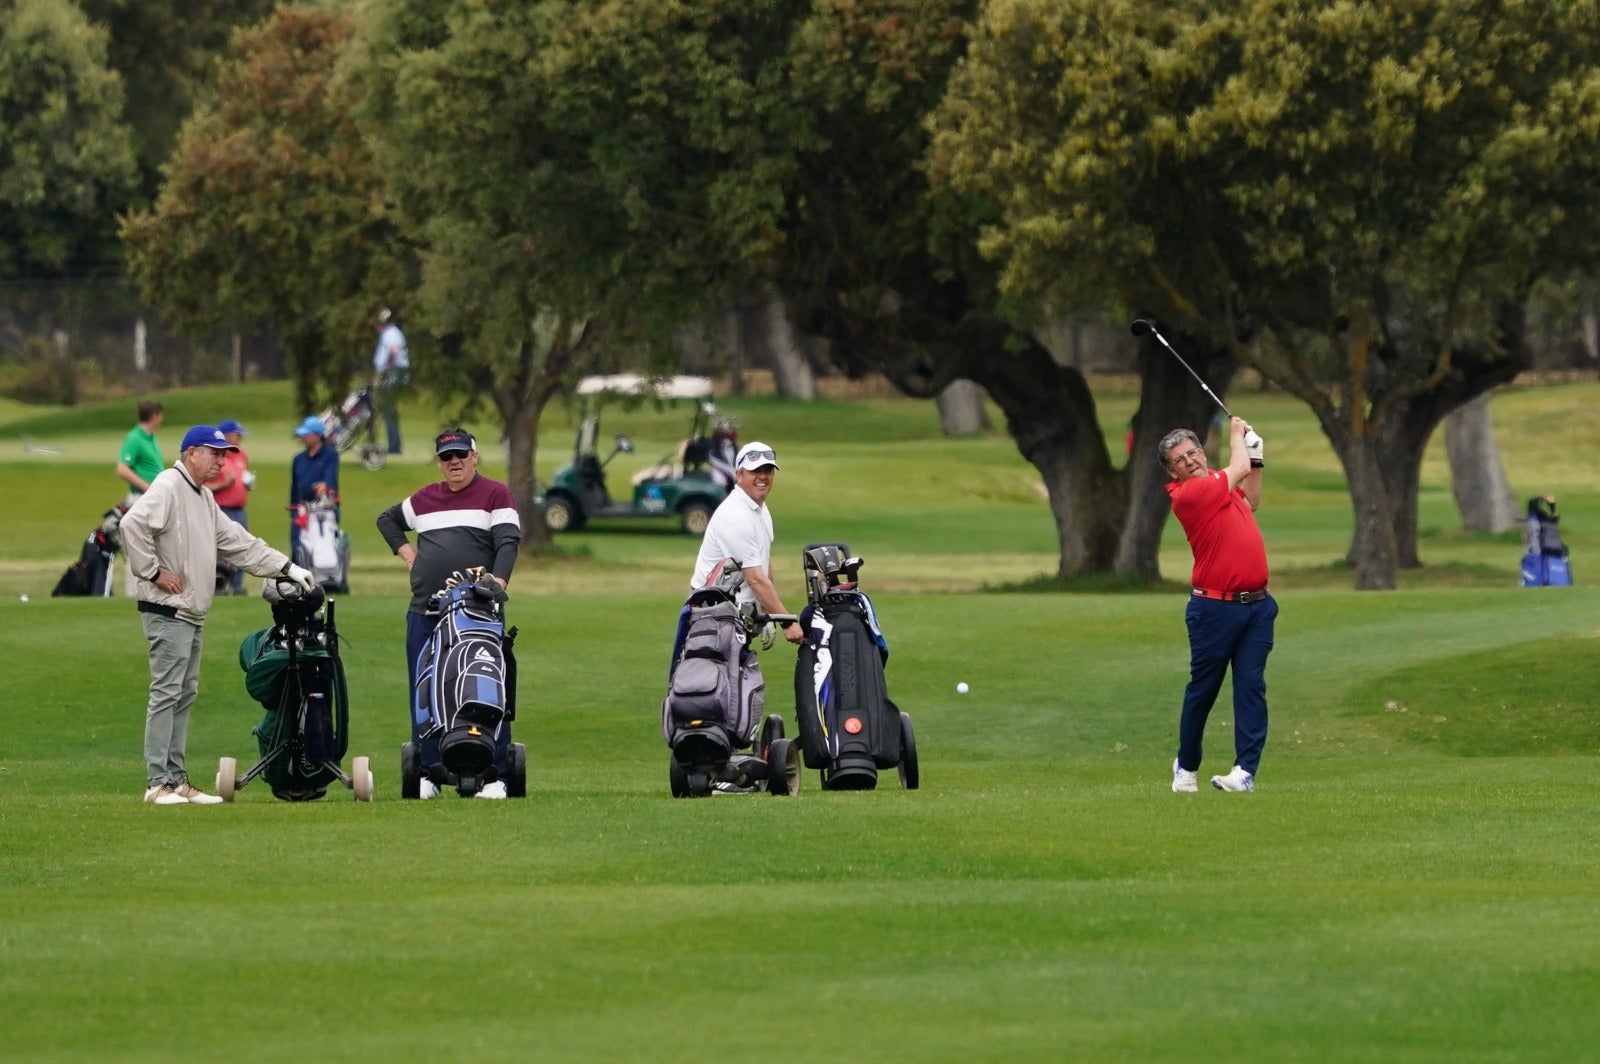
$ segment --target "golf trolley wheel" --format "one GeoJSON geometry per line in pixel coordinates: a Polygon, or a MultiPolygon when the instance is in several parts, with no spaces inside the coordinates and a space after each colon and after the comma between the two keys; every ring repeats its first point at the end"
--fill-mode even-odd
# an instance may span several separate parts
{"type": "Polygon", "coordinates": [[[669,779],[671,794],[674,798],[690,797],[690,785],[688,771],[669,753],[669,779]]]}
{"type": "Polygon", "coordinates": [[[386,466],[387,454],[384,448],[373,445],[368,445],[363,448],[361,455],[361,462],[364,468],[369,471],[378,471],[386,466]]]}
{"type": "Polygon", "coordinates": [[[763,759],[767,759],[767,753],[773,742],[784,737],[785,733],[785,727],[783,718],[776,714],[770,714],[765,717],[761,730],[757,751],[763,759]]]}
{"type": "Polygon", "coordinates": [[[686,535],[695,536],[702,536],[707,528],[713,512],[712,508],[705,502],[696,500],[685,504],[680,510],[681,528],[686,535]]]}
{"type": "Polygon", "coordinates": [[[421,795],[420,789],[421,775],[420,756],[415,744],[410,741],[402,745],[401,758],[401,799],[420,799],[421,795]]]}
{"type": "Polygon", "coordinates": [[[910,790],[919,789],[919,774],[914,730],[910,716],[903,711],[899,713],[901,733],[901,749],[899,765],[899,774],[903,789],[910,790]]]}
{"type": "Polygon", "coordinates": [[[216,781],[216,788],[219,795],[227,802],[233,802],[236,791],[237,767],[237,759],[230,757],[222,757],[219,762],[219,768],[216,781]]]}
{"type": "Polygon", "coordinates": [[[356,801],[371,802],[373,798],[374,778],[370,768],[370,759],[364,755],[352,759],[352,786],[356,801]]]}
{"type": "Polygon", "coordinates": [[[526,777],[527,755],[525,744],[512,742],[511,747],[512,762],[509,773],[509,779],[506,780],[508,797],[522,798],[526,796],[526,777]]]}
{"type": "Polygon", "coordinates": [[[775,796],[797,796],[801,790],[802,776],[798,749],[790,739],[776,738],[771,743],[767,757],[767,778],[768,792],[775,796]]]}
{"type": "Polygon", "coordinates": [[[703,771],[695,771],[687,774],[687,787],[689,796],[696,797],[710,796],[713,789],[713,782],[711,774],[703,771]]]}

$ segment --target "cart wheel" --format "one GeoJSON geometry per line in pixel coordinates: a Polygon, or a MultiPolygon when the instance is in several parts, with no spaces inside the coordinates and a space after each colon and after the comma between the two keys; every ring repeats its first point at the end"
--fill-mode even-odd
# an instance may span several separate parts
{"type": "Polygon", "coordinates": [[[785,733],[784,719],[776,714],[769,714],[764,718],[757,751],[765,760],[768,751],[773,741],[784,737],[785,733]]]}
{"type": "Polygon", "coordinates": [[[672,797],[677,798],[682,798],[690,796],[690,784],[688,771],[669,753],[669,780],[672,797]]]}
{"type": "Polygon", "coordinates": [[[419,754],[414,743],[408,742],[402,745],[401,758],[401,799],[420,799],[420,785],[421,773],[419,761],[419,754]]]}
{"type": "Polygon", "coordinates": [[[687,787],[689,796],[698,797],[709,796],[712,792],[712,778],[709,773],[697,771],[687,774],[687,787]]]}
{"type": "Polygon", "coordinates": [[[216,786],[219,795],[227,802],[232,802],[236,793],[237,763],[236,759],[231,757],[222,757],[219,762],[219,770],[217,775],[216,786]]]}
{"type": "Polygon", "coordinates": [[[575,531],[583,527],[584,521],[582,513],[573,500],[561,493],[555,493],[547,496],[545,504],[545,523],[551,533],[558,532],[575,531]]]}
{"type": "Polygon", "coordinates": [[[899,764],[899,774],[903,788],[909,790],[919,789],[919,773],[914,730],[910,716],[903,711],[899,713],[901,729],[901,752],[899,764]]]}
{"type": "Polygon", "coordinates": [[[375,445],[368,445],[362,450],[361,460],[363,467],[369,471],[376,471],[381,469],[386,465],[387,453],[383,448],[375,445]]]}
{"type": "Polygon", "coordinates": [[[507,792],[509,797],[521,798],[526,796],[526,777],[527,755],[525,744],[511,743],[512,763],[507,784],[507,792]]]}
{"type": "Polygon", "coordinates": [[[684,534],[692,536],[702,536],[709,524],[713,511],[712,507],[702,501],[693,501],[684,505],[680,510],[681,528],[684,534]]]}
{"type": "Polygon", "coordinates": [[[371,802],[373,798],[373,789],[374,779],[370,767],[370,760],[366,755],[353,758],[351,771],[354,794],[357,801],[371,802]]]}
{"type": "Polygon", "coordinates": [[[767,762],[767,776],[768,792],[775,796],[795,796],[799,794],[802,780],[798,749],[790,739],[777,738],[771,744],[767,762]]]}

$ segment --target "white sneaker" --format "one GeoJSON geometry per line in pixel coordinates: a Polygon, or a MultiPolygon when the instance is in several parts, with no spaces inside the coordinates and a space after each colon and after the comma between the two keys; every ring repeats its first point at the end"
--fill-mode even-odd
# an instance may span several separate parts
{"type": "Polygon", "coordinates": [[[425,800],[436,799],[439,795],[439,790],[436,784],[428,777],[424,777],[420,780],[419,787],[419,798],[425,800]]]}
{"type": "Polygon", "coordinates": [[[1184,770],[1179,765],[1178,760],[1174,758],[1173,767],[1172,791],[1178,793],[1198,793],[1198,783],[1197,772],[1184,770]]]}
{"type": "Polygon", "coordinates": [[[484,785],[474,796],[475,798],[496,800],[508,798],[506,782],[498,780],[484,785]]]}
{"type": "Polygon", "coordinates": [[[143,800],[146,804],[165,805],[188,804],[189,800],[169,785],[165,784],[150,786],[144,794],[143,800]]]}
{"type": "Polygon", "coordinates": [[[1217,789],[1230,792],[1250,792],[1254,790],[1253,778],[1252,774],[1235,765],[1227,775],[1212,776],[1211,783],[1217,789]]]}
{"type": "Polygon", "coordinates": [[[204,792],[195,787],[190,782],[186,781],[174,789],[176,793],[191,804],[207,805],[224,803],[224,799],[220,796],[204,792]]]}

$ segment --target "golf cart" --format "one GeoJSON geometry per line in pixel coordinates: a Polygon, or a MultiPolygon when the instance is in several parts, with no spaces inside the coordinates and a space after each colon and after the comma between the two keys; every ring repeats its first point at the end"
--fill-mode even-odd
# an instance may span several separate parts
{"type": "Polygon", "coordinates": [[[547,526],[553,533],[580,530],[590,519],[676,516],[684,534],[702,536],[713,511],[734,485],[733,462],[737,449],[735,422],[721,415],[711,402],[713,385],[709,378],[692,376],[660,378],[625,374],[585,377],[576,388],[582,410],[572,462],[559,470],[541,499],[547,526]],[[632,454],[635,448],[629,436],[616,433],[612,452],[603,459],[598,456],[599,411],[605,400],[620,398],[693,401],[695,408],[688,437],[654,465],[633,475],[626,496],[615,499],[606,481],[606,467],[617,454],[632,454]]]}

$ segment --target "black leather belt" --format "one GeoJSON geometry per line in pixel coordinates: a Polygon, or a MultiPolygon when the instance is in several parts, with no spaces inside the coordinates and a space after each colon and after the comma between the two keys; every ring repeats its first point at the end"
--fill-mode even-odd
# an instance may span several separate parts
{"type": "Polygon", "coordinates": [[[1256,591],[1225,592],[1194,588],[1192,592],[1194,596],[1208,599],[1247,604],[1263,600],[1269,597],[1269,588],[1264,587],[1256,591]]]}

